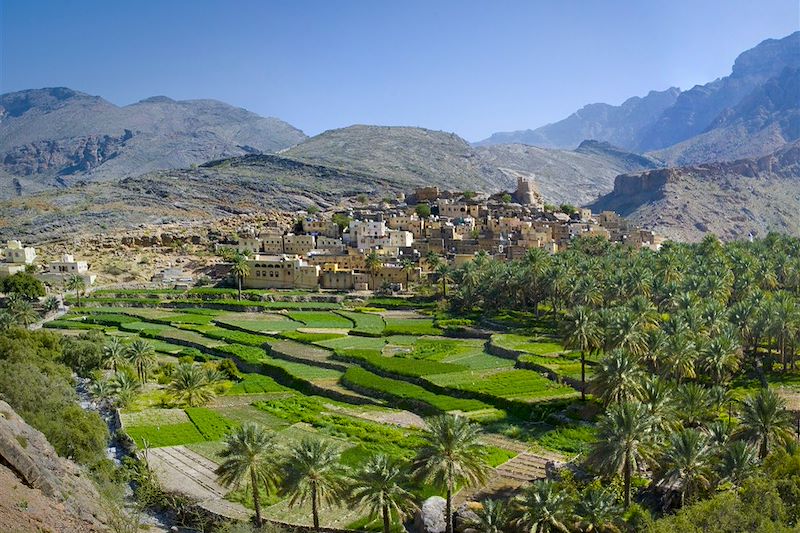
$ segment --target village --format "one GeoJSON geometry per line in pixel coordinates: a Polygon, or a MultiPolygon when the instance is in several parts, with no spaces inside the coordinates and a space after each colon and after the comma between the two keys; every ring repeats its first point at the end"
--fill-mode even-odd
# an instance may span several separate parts
{"type": "Polygon", "coordinates": [[[457,268],[481,253],[503,261],[521,259],[529,249],[541,249],[552,255],[569,247],[576,239],[595,237],[637,248],[659,249],[664,239],[650,231],[635,227],[614,212],[592,213],[589,209],[546,205],[531,179],[519,177],[515,192],[492,194],[442,191],[437,187],[426,187],[375,202],[365,197],[323,211],[314,206],[299,212],[268,217],[233,217],[231,232],[217,231],[195,225],[189,235],[180,236],[168,233],[120,237],[118,247],[107,238],[78,240],[71,244],[58,242],[58,255],[41,267],[37,266],[37,250],[17,240],[8,241],[0,267],[0,279],[23,271],[33,274],[52,288],[63,290],[70,279],[80,277],[79,286],[90,289],[99,278],[89,267],[98,258],[88,255],[76,261],[74,254],[80,249],[95,253],[113,247],[118,258],[128,248],[161,248],[170,261],[158,261],[143,285],[186,289],[193,285],[230,281],[230,263],[235,259],[245,264],[239,275],[242,289],[283,289],[403,292],[427,276],[439,277],[441,269],[457,268]],[[213,252],[213,259],[194,264],[179,256],[187,244],[204,247],[213,252]]]}

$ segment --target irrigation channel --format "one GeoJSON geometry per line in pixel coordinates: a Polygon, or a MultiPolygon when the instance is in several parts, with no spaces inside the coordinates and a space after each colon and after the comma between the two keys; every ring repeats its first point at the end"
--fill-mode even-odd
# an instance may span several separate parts
{"type": "MultiPolygon", "coordinates": [[[[114,409],[104,402],[99,403],[93,400],[88,387],[91,380],[74,375],[76,383],[76,390],[81,408],[98,413],[106,424],[112,437],[106,451],[108,458],[114,462],[117,467],[121,466],[123,458],[130,455],[115,436],[118,424],[114,409]]],[[[150,532],[170,532],[179,531],[167,512],[158,512],[149,508],[143,509],[136,500],[132,486],[129,482],[125,488],[124,500],[125,510],[131,517],[136,517],[140,524],[140,528],[146,528],[150,532]]]]}

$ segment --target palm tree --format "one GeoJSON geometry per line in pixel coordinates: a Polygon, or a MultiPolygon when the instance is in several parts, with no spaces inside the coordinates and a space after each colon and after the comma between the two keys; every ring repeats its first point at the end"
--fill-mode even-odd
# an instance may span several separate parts
{"type": "Polygon", "coordinates": [[[412,260],[405,258],[401,260],[401,267],[402,271],[406,274],[406,290],[408,290],[410,286],[410,277],[412,272],[413,274],[416,264],[412,260]]]}
{"type": "Polygon", "coordinates": [[[741,416],[741,436],[759,446],[759,455],[762,460],[766,457],[775,442],[785,442],[791,439],[791,416],[785,407],[785,401],[770,388],[766,388],[744,400],[741,416]]]}
{"type": "Polygon", "coordinates": [[[568,533],[566,522],[570,516],[568,511],[569,500],[566,492],[556,488],[554,482],[547,480],[537,480],[523,490],[519,498],[514,501],[518,517],[516,522],[526,530],[532,533],[542,533],[559,532],[568,533]]]}
{"type": "Polygon", "coordinates": [[[701,358],[702,365],[709,374],[715,384],[721,384],[728,380],[736,371],[739,367],[741,356],[741,347],[731,332],[727,332],[714,336],[703,348],[701,352],[701,358]]]}
{"type": "Polygon", "coordinates": [[[433,250],[430,250],[426,253],[425,258],[426,262],[430,271],[435,271],[441,262],[441,258],[438,253],[433,250]]]}
{"type": "Polygon", "coordinates": [[[595,349],[599,348],[601,333],[598,317],[596,313],[585,307],[580,306],[573,309],[571,313],[567,316],[565,327],[566,331],[565,348],[580,350],[581,364],[581,400],[585,401],[586,382],[585,377],[586,353],[595,349]]]}
{"type": "Polygon", "coordinates": [[[374,250],[370,250],[370,252],[366,255],[365,260],[365,267],[370,275],[373,290],[377,289],[376,288],[375,276],[379,273],[383,265],[383,262],[379,254],[374,250]]]}
{"type": "Polygon", "coordinates": [[[591,385],[591,390],[602,399],[605,405],[615,402],[619,403],[637,398],[641,393],[644,380],[644,373],[634,357],[625,351],[617,349],[613,351],[603,359],[591,385]]]}
{"type": "Polygon", "coordinates": [[[104,367],[112,369],[115,374],[117,372],[119,367],[127,360],[127,348],[118,337],[111,336],[103,348],[104,367]]]}
{"type": "Polygon", "coordinates": [[[657,377],[654,377],[645,381],[639,394],[639,398],[646,408],[653,419],[653,431],[657,433],[665,432],[675,425],[675,421],[676,411],[674,405],[674,399],[673,388],[668,381],[662,379],[657,377]]]}
{"type": "Polygon", "coordinates": [[[594,446],[590,460],[604,473],[610,475],[622,473],[624,481],[624,502],[626,509],[630,503],[631,478],[633,471],[638,469],[641,464],[651,459],[654,445],[653,420],[646,407],[638,402],[625,402],[612,405],[598,424],[598,440],[594,446]]]}
{"type": "Polygon", "coordinates": [[[113,377],[109,379],[109,385],[114,398],[115,405],[124,408],[134,399],[136,393],[142,385],[127,372],[116,372],[113,377]]]}
{"type": "Polygon", "coordinates": [[[193,407],[205,404],[213,398],[215,394],[208,379],[205,370],[199,366],[191,363],[182,363],[176,367],[171,383],[167,387],[178,402],[193,407]]]}
{"type": "Polygon", "coordinates": [[[311,504],[314,529],[319,530],[320,526],[319,515],[320,502],[332,505],[338,501],[343,489],[342,483],[343,475],[339,464],[340,452],[328,441],[305,438],[291,450],[286,466],[286,473],[284,481],[284,489],[290,496],[289,505],[303,504],[310,500],[311,504]]]}
{"type": "Polygon", "coordinates": [[[447,282],[451,274],[451,270],[448,264],[443,262],[437,266],[436,271],[439,277],[441,283],[442,295],[443,299],[447,297],[447,282]]]}
{"type": "Polygon", "coordinates": [[[666,466],[666,470],[662,477],[663,481],[673,486],[679,487],[682,507],[687,500],[691,502],[696,489],[706,488],[710,485],[711,471],[710,464],[711,448],[705,435],[697,429],[683,429],[670,438],[661,463],[666,466]]]}
{"type": "Polygon", "coordinates": [[[237,280],[237,298],[240,302],[242,298],[242,286],[244,278],[250,274],[250,267],[247,261],[247,255],[236,254],[233,259],[233,265],[231,269],[231,272],[237,280]]]}
{"type": "Polygon", "coordinates": [[[45,299],[43,304],[43,308],[46,313],[51,313],[56,311],[60,308],[60,303],[58,299],[54,296],[50,296],[45,299]]]}
{"type": "Polygon", "coordinates": [[[401,487],[404,477],[401,467],[383,454],[370,457],[355,476],[350,489],[352,499],[357,505],[367,507],[372,517],[381,516],[383,521],[383,533],[389,533],[391,525],[390,521],[392,514],[401,520],[416,508],[413,495],[401,487]]]}
{"type": "Polygon", "coordinates": [[[485,481],[488,470],[484,449],[478,442],[480,429],[462,417],[447,414],[435,417],[429,420],[425,439],[426,443],[418,452],[414,465],[416,474],[424,483],[446,489],[446,533],[453,533],[452,515],[452,500],[453,492],[457,486],[471,485],[485,481]]]}
{"type": "Polygon", "coordinates": [[[142,384],[146,383],[149,369],[156,361],[155,351],[150,343],[142,339],[135,339],[129,346],[127,352],[127,358],[135,368],[139,379],[142,384]]]}
{"type": "Polygon", "coordinates": [[[33,308],[29,302],[21,300],[19,302],[15,302],[10,310],[13,318],[16,323],[21,325],[27,327],[41,319],[39,315],[33,308]]]}
{"type": "Polygon", "coordinates": [[[677,400],[679,418],[688,426],[699,426],[708,418],[712,416],[712,401],[710,395],[709,390],[697,383],[688,383],[681,386],[676,389],[675,399],[677,400]]]}
{"type": "Polygon", "coordinates": [[[260,500],[260,490],[262,486],[268,489],[275,486],[278,479],[279,467],[273,433],[254,423],[246,423],[229,434],[225,441],[225,447],[219,455],[224,459],[215,472],[223,485],[238,487],[242,485],[249,485],[252,491],[257,524],[260,526],[262,522],[260,500]]]}
{"type": "Polygon", "coordinates": [[[66,280],[65,287],[68,290],[74,290],[76,295],[77,305],[79,308],[81,304],[80,300],[82,292],[86,290],[86,284],[84,278],[76,274],[74,274],[66,280]]]}
{"type": "Polygon", "coordinates": [[[502,533],[506,531],[511,521],[511,511],[509,507],[503,500],[497,499],[486,499],[481,502],[481,507],[474,511],[474,517],[467,518],[465,525],[466,527],[479,533],[502,533]]]}
{"type": "Polygon", "coordinates": [[[590,485],[587,489],[583,491],[576,505],[575,513],[580,517],[580,531],[588,533],[600,532],[615,533],[620,531],[613,522],[622,514],[622,510],[616,501],[614,495],[607,490],[597,486],[590,485]]]}
{"type": "Polygon", "coordinates": [[[5,331],[9,329],[16,324],[16,322],[13,316],[10,312],[4,310],[0,310],[0,331],[5,331]]]}
{"type": "Polygon", "coordinates": [[[733,441],[723,449],[721,456],[721,463],[719,467],[719,473],[721,477],[736,486],[740,486],[743,481],[753,475],[757,472],[757,464],[758,458],[755,449],[749,444],[743,441],[733,441]]]}

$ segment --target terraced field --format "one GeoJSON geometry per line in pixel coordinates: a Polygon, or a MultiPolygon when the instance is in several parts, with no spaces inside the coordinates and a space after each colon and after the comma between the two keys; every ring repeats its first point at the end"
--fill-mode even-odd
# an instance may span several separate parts
{"type": "MultiPolygon", "coordinates": [[[[532,448],[572,453],[582,445],[586,433],[561,417],[547,417],[547,413],[564,409],[579,393],[533,366],[524,367],[528,357],[542,358],[529,361],[570,377],[574,371],[575,357],[551,339],[513,334],[495,335],[491,341],[445,337],[434,318],[409,310],[360,310],[337,301],[302,301],[312,295],[291,294],[291,298],[265,291],[248,291],[243,302],[234,301],[229,290],[100,292],[82,300],[83,306],[46,325],[61,330],[96,329],[129,342],[138,337],[147,339],[160,354],[160,365],[177,364],[178,358],[199,361],[233,360],[241,374],[221,387],[217,397],[199,409],[174,404],[163,383],[149,383],[121,416],[124,431],[140,446],[148,445],[165,469],[178,470],[178,479],[191,479],[194,474],[180,466],[186,457],[202,457],[203,466],[218,462],[224,435],[238,425],[251,420],[275,431],[282,446],[289,446],[304,436],[332,440],[342,449],[342,463],[353,466],[377,451],[408,460],[418,447],[425,416],[445,412],[460,413],[486,426],[485,442],[501,476],[515,480],[531,476],[541,456],[528,451],[532,448]],[[519,353],[519,359],[493,353],[492,342],[519,353]]],[[[275,501],[266,514],[293,523],[305,523],[307,514],[275,496],[275,501]]],[[[364,517],[363,510],[333,509],[327,524],[344,527],[364,517]]],[[[247,502],[236,494],[223,494],[230,499],[247,502]]],[[[202,492],[206,479],[196,482],[202,492]]]]}

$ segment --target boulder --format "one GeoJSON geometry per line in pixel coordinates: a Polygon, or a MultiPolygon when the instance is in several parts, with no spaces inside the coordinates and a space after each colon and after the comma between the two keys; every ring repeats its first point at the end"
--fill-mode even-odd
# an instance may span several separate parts
{"type": "Polygon", "coordinates": [[[438,496],[432,496],[424,501],[415,515],[414,528],[415,533],[443,533],[446,529],[446,500],[438,496]]]}

